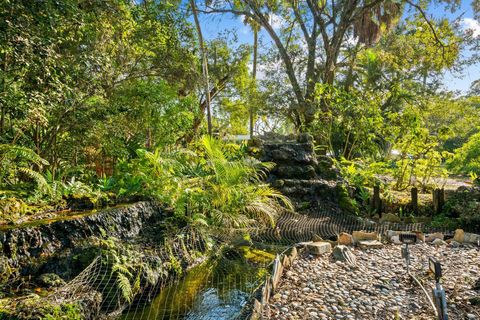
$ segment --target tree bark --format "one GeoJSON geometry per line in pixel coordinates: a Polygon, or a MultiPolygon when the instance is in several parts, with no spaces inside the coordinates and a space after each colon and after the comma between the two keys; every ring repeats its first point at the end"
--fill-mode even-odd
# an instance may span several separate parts
{"type": "MultiPolygon", "coordinates": [[[[258,29],[255,25],[254,28],[254,34],[253,55],[253,65],[252,76],[255,86],[256,84],[257,62],[258,54],[258,29]]],[[[253,138],[254,130],[254,109],[252,105],[250,105],[249,119],[250,137],[251,138],[253,138]]]]}

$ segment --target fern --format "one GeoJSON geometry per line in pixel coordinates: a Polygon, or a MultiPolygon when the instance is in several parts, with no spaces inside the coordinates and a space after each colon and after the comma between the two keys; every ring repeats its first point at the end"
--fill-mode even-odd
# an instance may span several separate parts
{"type": "Polygon", "coordinates": [[[133,292],[132,287],[130,283],[129,277],[122,273],[118,272],[116,275],[116,281],[118,289],[119,289],[122,296],[128,303],[131,303],[133,299],[133,292]]]}
{"type": "Polygon", "coordinates": [[[17,169],[20,173],[21,172],[29,177],[37,183],[39,190],[45,193],[50,193],[52,190],[45,177],[38,172],[26,167],[22,167],[17,169]]]}
{"type": "Polygon", "coordinates": [[[0,144],[0,162],[7,161],[13,161],[20,160],[28,162],[33,163],[39,166],[44,165],[49,165],[48,161],[42,158],[36,153],[32,150],[28,148],[15,145],[5,144],[0,144]]]}
{"type": "Polygon", "coordinates": [[[50,193],[52,190],[44,176],[39,172],[32,169],[32,166],[36,166],[40,168],[43,166],[49,165],[48,161],[42,158],[32,150],[28,148],[14,145],[4,144],[0,144],[0,184],[9,185],[15,185],[19,183],[21,179],[20,173],[31,179],[37,184],[38,190],[41,194],[50,193]]]}

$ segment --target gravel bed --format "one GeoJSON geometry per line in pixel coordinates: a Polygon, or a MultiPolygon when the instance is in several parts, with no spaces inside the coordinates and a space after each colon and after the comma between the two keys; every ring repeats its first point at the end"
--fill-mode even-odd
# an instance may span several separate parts
{"type": "MultiPolygon", "coordinates": [[[[434,319],[434,313],[423,292],[406,274],[405,262],[401,255],[401,245],[386,245],[380,249],[352,249],[357,261],[357,267],[351,267],[344,263],[335,260],[329,255],[318,257],[304,255],[295,261],[290,269],[284,273],[276,293],[265,310],[265,318],[274,319],[434,319]]],[[[427,244],[411,245],[411,270],[424,285],[429,293],[434,284],[433,276],[428,273],[428,256],[434,256],[442,263],[443,275],[442,284],[446,292],[450,319],[480,319],[480,306],[471,304],[472,297],[480,297],[480,247],[469,245],[454,248],[448,245],[434,246],[427,244]]]]}

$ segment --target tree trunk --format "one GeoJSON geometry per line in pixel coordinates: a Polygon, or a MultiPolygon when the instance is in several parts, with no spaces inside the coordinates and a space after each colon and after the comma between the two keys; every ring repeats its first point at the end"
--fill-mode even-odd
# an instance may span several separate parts
{"type": "MultiPolygon", "coordinates": [[[[253,55],[253,68],[252,75],[255,86],[256,84],[257,62],[258,54],[258,31],[256,26],[254,26],[254,34],[253,55]]],[[[252,105],[250,105],[250,120],[250,136],[251,140],[253,138],[254,128],[254,109],[252,105]]]]}
{"type": "Polygon", "coordinates": [[[209,82],[208,65],[207,56],[202,34],[201,28],[198,17],[197,9],[195,4],[195,0],[190,0],[190,3],[192,10],[197,31],[199,39],[200,50],[202,57],[202,70],[205,83],[206,111],[207,109],[207,126],[208,134],[212,136],[211,106],[210,105],[210,95],[209,82]]]}
{"type": "MultiPolygon", "coordinates": [[[[5,101],[1,103],[0,116],[0,133],[2,136],[5,131],[5,127],[6,109],[5,101]]],[[[8,56],[5,52],[4,57],[3,72],[1,89],[0,93],[6,93],[6,83],[7,65],[8,56]]]]}

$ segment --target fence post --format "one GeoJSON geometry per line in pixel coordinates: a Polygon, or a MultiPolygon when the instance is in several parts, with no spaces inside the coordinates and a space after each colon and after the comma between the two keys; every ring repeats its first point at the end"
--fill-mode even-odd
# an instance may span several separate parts
{"type": "Polygon", "coordinates": [[[412,187],[411,190],[411,203],[412,209],[415,215],[417,216],[418,214],[418,190],[416,187],[412,187]]]}
{"type": "Polygon", "coordinates": [[[437,214],[441,213],[442,210],[444,205],[445,199],[444,193],[444,189],[438,189],[438,188],[433,190],[433,201],[434,213],[437,214]]]}
{"type": "Polygon", "coordinates": [[[382,213],[382,203],[380,197],[380,188],[377,184],[373,189],[374,193],[373,194],[373,207],[376,213],[381,217],[382,213]]]}

